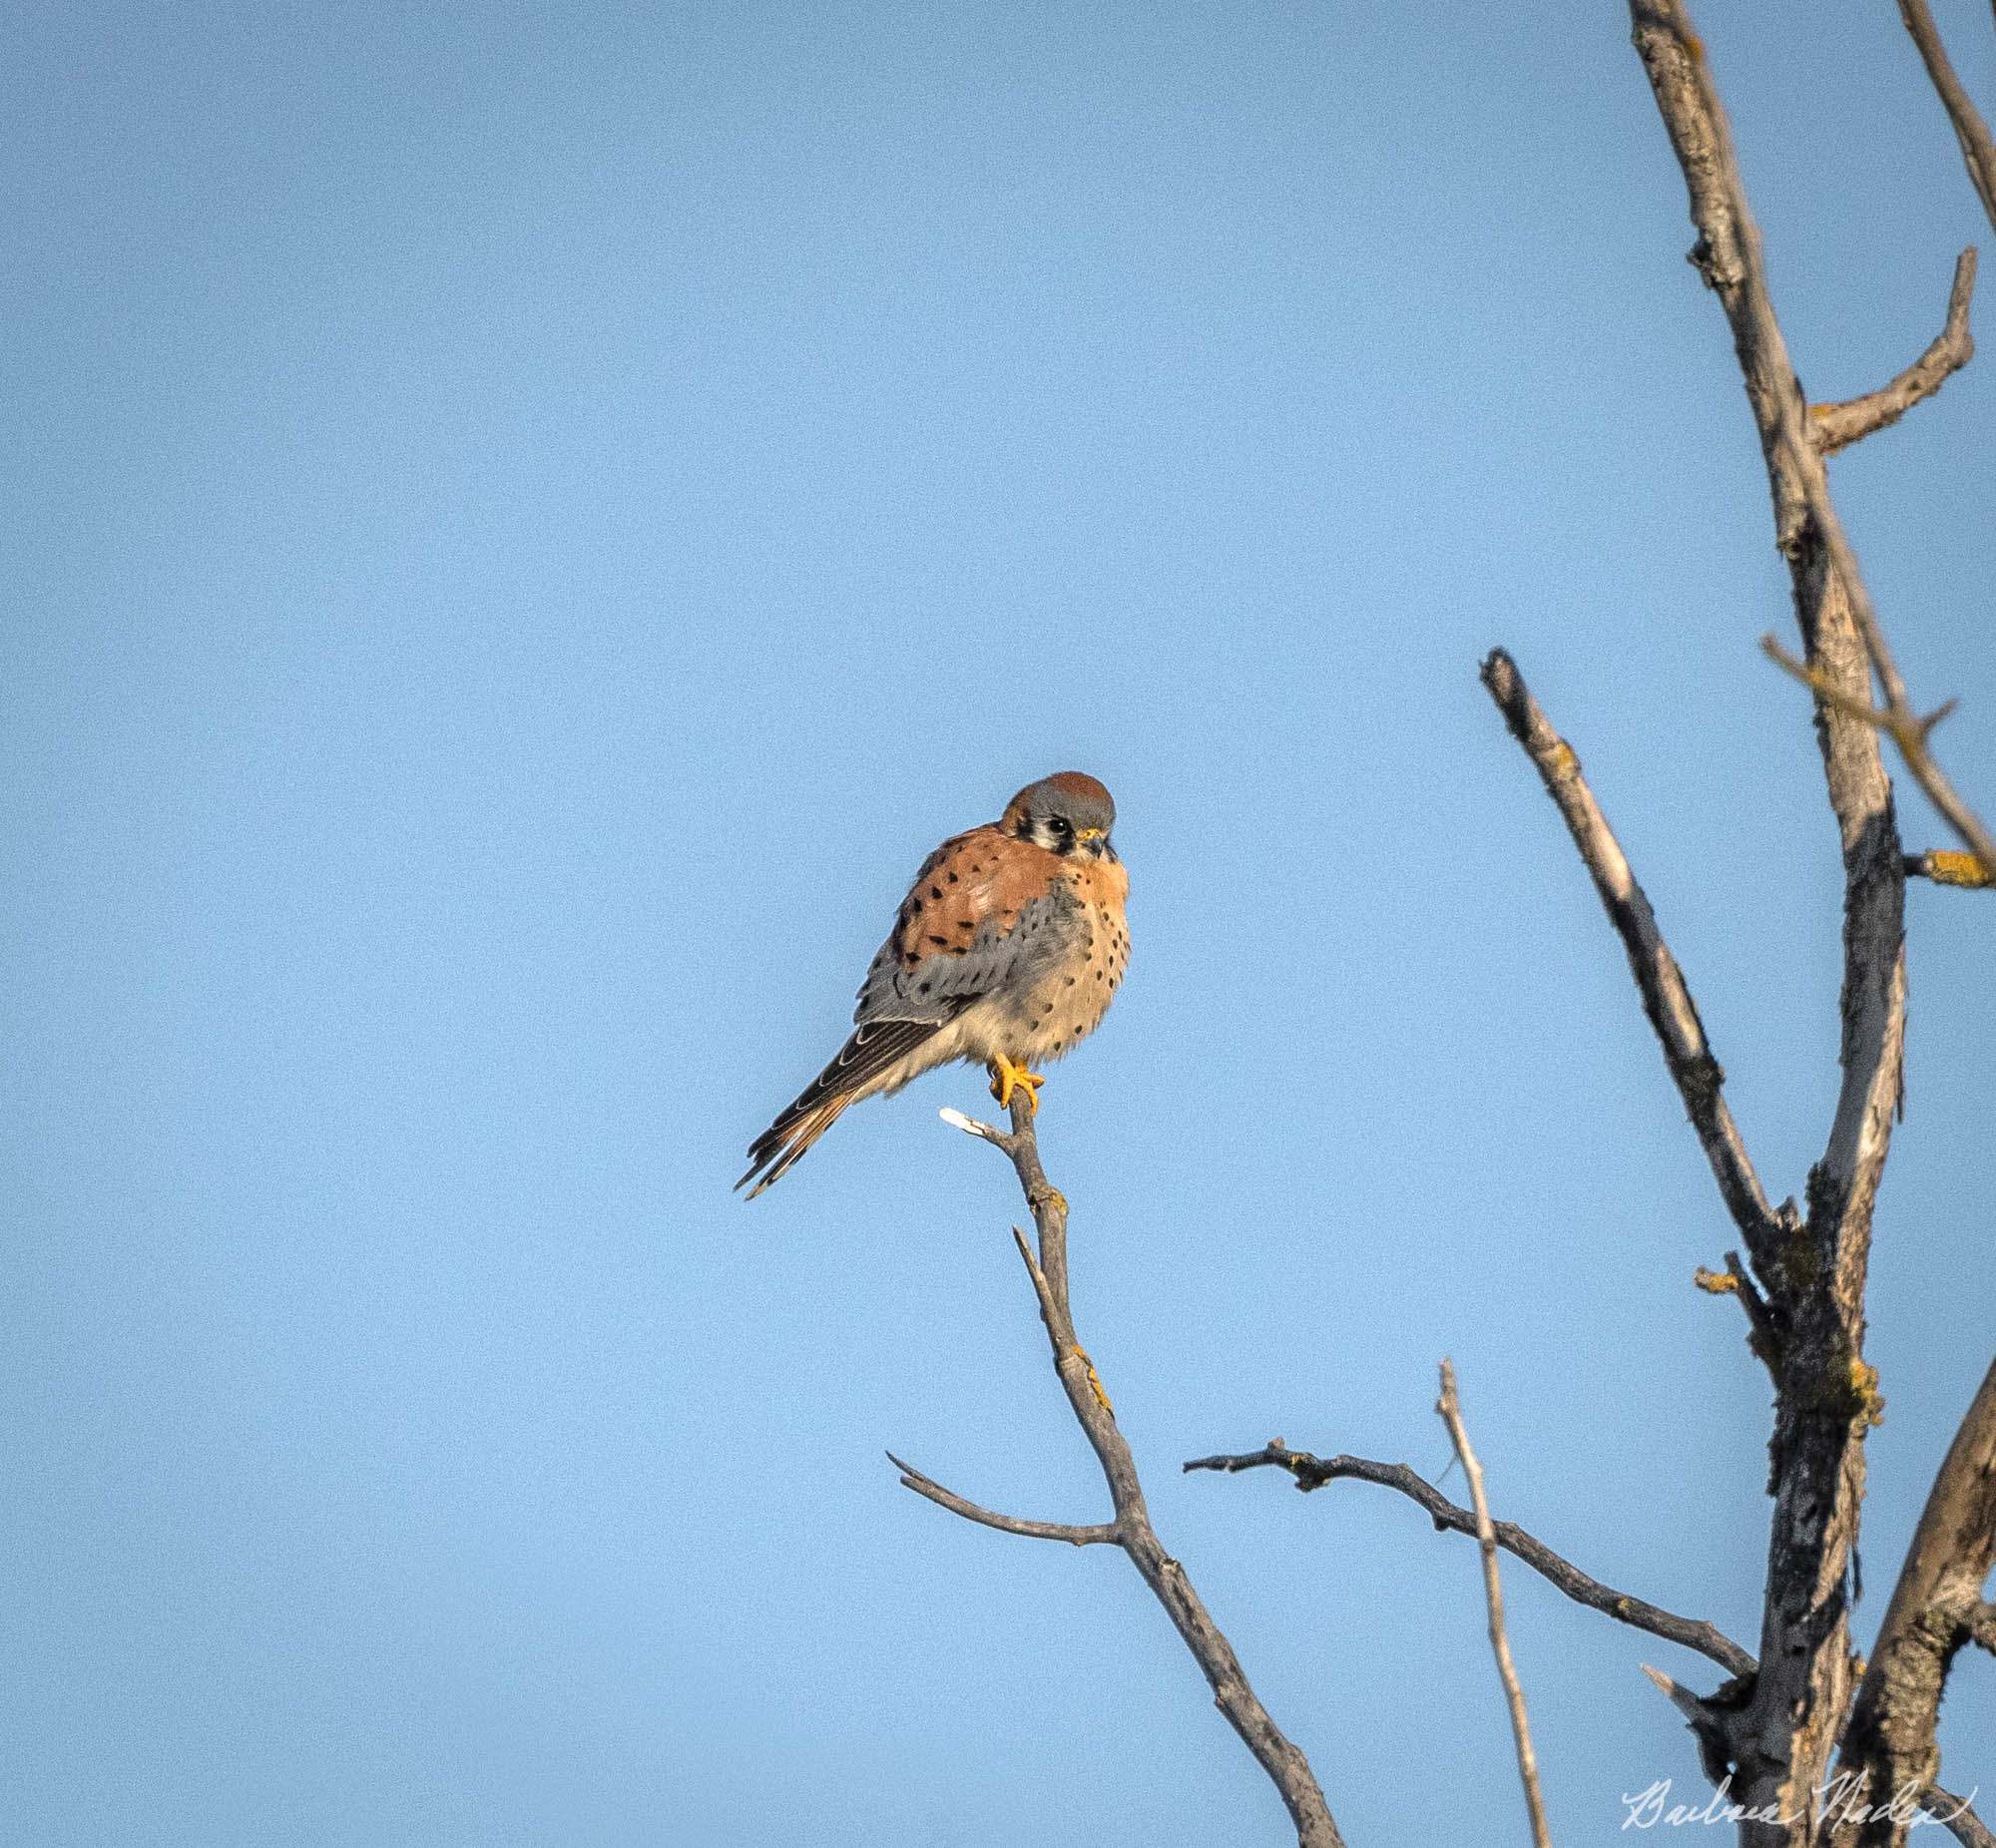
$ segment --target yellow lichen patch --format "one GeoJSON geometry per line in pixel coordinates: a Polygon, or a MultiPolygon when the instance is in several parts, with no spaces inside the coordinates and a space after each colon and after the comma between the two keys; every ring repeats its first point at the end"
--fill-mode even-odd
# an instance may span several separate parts
{"type": "Polygon", "coordinates": [[[1104,1387],[1090,1356],[1077,1344],[1071,1350],[1073,1357],[1079,1360],[1085,1370],[1085,1376],[1092,1393],[1104,1412],[1114,1417],[1113,1405],[1104,1387]]]}
{"type": "Polygon", "coordinates": [[[1694,1272],[1694,1283],[1702,1290],[1715,1295],[1738,1292],[1742,1279],[1730,1272],[1716,1272],[1704,1266],[1699,1266],[1694,1272]]]}
{"type": "Polygon", "coordinates": [[[1549,755],[1549,761],[1554,774],[1564,775],[1576,772],[1580,766],[1577,755],[1569,744],[1563,739],[1558,739],[1549,755]]]}
{"type": "Polygon", "coordinates": [[[1976,855],[1965,851],[1937,850],[1926,855],[1926,869],[1929,877],[1937,883],[1967,887],[1986,887],[1996,882],[1976,855]]]}
{"type": "Polygon", "coordinates": [[[1877,1391],[1879,1376],[1876,1368],[1858,1356],[1849,1362],[1849,1387],[1854,1400],[1854,1411],[1861,1415],[1868,1426],[1875,1427],[1882,1422],[1885,1400],[1877,1391]]]}

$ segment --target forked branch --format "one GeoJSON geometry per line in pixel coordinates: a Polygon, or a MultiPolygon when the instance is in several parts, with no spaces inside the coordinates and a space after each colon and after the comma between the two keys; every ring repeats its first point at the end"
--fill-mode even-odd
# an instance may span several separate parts
{"type": "MultiPolygon", "coordinates": [[[[1683,0],[1629,0],[1635,40],[1688,184],[1692,215],[1701,234],[1692,257],[1727,309],[1773,489],[1777,543],[1798,576],[1798,603],[1813,668],[1824,670],[1846,698],[1862,698],[1869,687],[1849,676],[1841,659],[1831,665],[1816,660],[1816,623],[1823,566],[1834,580],[1836,609],[1823,614],[1853,624],[1883,695],[1882,707],[1899,724],[1918,721],[1831,497],[1819,452],[1767,290],[1759,234],[1748,208],[1728,124],[1683,0]]],[[[1932,759],[1916,772],[1926,793],[1971,851],[1991,865],[1987,833],[1932,759]]]]}
{"type": "MultiPolygon", "coordinates": [[[[1603,1585],[1514,1523],[1492,1521],[1495,1545],[1517,1558],[1570,1599],[1626,1624],[1705,1655],[1735,1675],[1750,1673],[1756,1664],[1752,1655],[1707,1621],[1687,1618],[1603,1585]]],[[[1342,1455],[1326,1459],[1288,1448],[1277,1439],[1255,1452],[1210,1456],[1186,1462],[1184,1470],[1236,1473],[1267,1466],[1285,1470],[1305,1494],[1338,1480],[1362,1481],[1392,1489],[1421,1506],[1437,1529],[1477,1537],[1475,1513],[1453,1503],[1407,1466],[1342,1455]]]]}
{"type": "MultiPolygon", "coordinates": [[[[1697,238],[1691,257],[1725,310],[1766,468],[1777,544],[1788,565],[1845,874],[1839,1097],[1823,1154],[1808,1176],[1807,1215],[1770,1264],[1748,1243],[1781,1323],[1772,1454],[1773,1504],[1757,1672],[1744,1702],[1723,1711],[1708,1702],[1705,1744],[1735,1776],[1732,1793],[1751,1812],[1742,1831],[1746,1848],[1802,1848],[1814,1836],[1818,1796],[1854,1689],[1845,1586],[1864,1490],[1864,1437],[1879,1413],[1875,1373],[1863,1359],[1864,1297],[1872,1211],[1900,1098],[1905,1011],[1903,859],[1877,727],[1868,716],[1874,680],[1894,720],[1910,720],[1911,706],[1839,518],[1768,288],[1765,259],[1707,53],[1681,0],[1629,0],[1633,37],[1684,179],[1697,238]]],[[[1958,833],[1972,817],[1936,770],[1935,799],[1958,833]]]]}
{"type": "Polygon", "coordinates": [[[1023,1091],[1012,1106],[1009,1132],[947,1110],[943,1120],[1000,1150],[1011,1161],[1035,1221],[1038,1250],[1014,1227],[1014,1236],[1040,1306],[1062,1390],[1100,1465],[1111,1496],[1115,1519],[1105,1524],[1079,1526],[1027,1520],[995,1513],[964,1499],[895,1458],[904,1485],[967,1520],[1022,1537],[1120,1547],[1165,1610],[1213,1688],[1215,1702],[1273,1782],[1296,1829],[1299,1848],[1342,1848],[1342,1840],[1305,1756],[1278,1728],[1250,1687],[1229,1640],[1211,1617],[1180,1563],[1166,1553],[1153,1528],[1133,1458],[1096,1370],[1076,1336],[1069,1303],[1066,1245],[1068,1202],[1048,1180],[1038,1154],[1032,1105],[1023,1091]]]}

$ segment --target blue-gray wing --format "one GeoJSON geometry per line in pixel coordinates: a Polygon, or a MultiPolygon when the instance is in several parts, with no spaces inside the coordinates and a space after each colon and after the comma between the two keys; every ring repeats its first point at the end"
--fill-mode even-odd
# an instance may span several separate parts
{"type": "Polygon", "coordinates": [[[923,865],[859,991],[853,1019],[860,1025],[904,1020],[939,1028],[980,998],[1025,992],[1046,968],[1072,951],[1085,926],[1081,904],[1062,877],[1059,859],[1044,849],[986,826],[947,841],[923,865]]]}

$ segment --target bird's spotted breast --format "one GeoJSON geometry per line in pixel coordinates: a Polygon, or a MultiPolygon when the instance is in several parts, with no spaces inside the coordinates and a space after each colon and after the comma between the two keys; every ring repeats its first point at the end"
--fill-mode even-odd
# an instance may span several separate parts
{"type": "Polygon", "coordinates": [[[1019,1041],[1010,1056],[1024,1062],[1042,1062],[1062,1057],[1101,1023],[1128,964],[1129,944],[1124,902],[1128,883],[1126,870],[1118,862],[1092,861],[1063,869],[1063,883],[1078,905],[1078,924],[1065,953],[1016,998],[1010,1017],[1019,1041]]]}

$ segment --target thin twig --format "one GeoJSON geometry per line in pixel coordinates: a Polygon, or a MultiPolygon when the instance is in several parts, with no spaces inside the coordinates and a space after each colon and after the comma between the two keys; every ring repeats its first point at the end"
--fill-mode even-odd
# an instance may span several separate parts
{"type": "MultiPolygon", "coordinates": [[[[1523,1562],[1569,1599],[1641,1630],[1705,1655],[1735,1675],[1751,1673],[1755,1666],[1754,1657],[1709,1622],[1683,1617],[1603,1585],[1514,1523],[1498,1520],[1491,1525],[1497,1545],[1523,1562]]],[[[1326,1459],[1289,1449],[1277,1439],[1257,1452],[1209,1456],[1186,1462],[1184,1469],[1232,1474],[1262,1467],[1284,1469],[1304,1493],[1338,1480],[1362,1481],[1395,1490],[1421,1507],[1438,1530],[1476,1536],[1475,1514],[1453,1503],[1407,1466],[1342,1455],[1326,1459]]]]}
{"type": "Polygon", "coordinates": [[[899,1473],[902,1485],[944,1508],[982,1526],[1022,1537],[1063,1542],[1076,1546],[1118,1543],[1120,1536],[1115,1522],[1088,1526],[1038,1521],[1004,1515],[984,1508],[948,1490],[890,1452],[885,1453],[899,1473]]]}
{"type": "Polygon", "coordinates": [[[983,1525],[1031,1537],[1120,1547],[1165,1610],[1213,1688],[1216,1704],[1273,1782],[1296,1829],[1299,1848],[1343,1848],[1342,1840],[1305,1756],[1276,1726],[1248,1681],[1230,1641],[1208,1613],[1181,1564],[1166,1553],[1152,1526],[1136,1466],[1095,1368],[1077,1339],[1069,1302],[1066,1244],[1068,1201],[1047,1178],[1039,1156],[1031,1095],[1022,1090],[1012,1105],[1009,1133],[947,1109],[940,1114],[950,1125],[999,1149],[1011,1161],[1034,1218],[1038,1249],[1015,1226],[1014,1235],[1040,1305],[1060,1383],[1104,1474],[1115,1512],[1113,1521],[1088,1528],[1022,1521],[968,1503],[896,1460],[904,1484],[944,1508],[983,1525]]]}
{"type": "Polygon", "coordinates": [[[1899,420],[1911,407],[1936,393],[1949,377],[1968,363],[1976,348],[1968,319],[1976,272],[1976,251],[1972,246],[1962,251],[1956,263],[1943,330],[1913,363],[1884,386],[1852,400],[1811,406],[1810,425],[1819,450],[1829,455],[1899,420]]]}
{"type": "Polygon", "coordinates": [[[1889,734],[1898,747],[1908,770],[1939,814],[1983,866],[1996,865],[1996,839],[1974,809],[1961,796],[1925,744],[1925,732],[1956,703],[1951,698],[1924,718],[1917,714],[1901,688],[1883,715],[1861,705],[1851,713],[1889,734]]]}
{"type": "Polygon", "coordinates": [[[1769,1203],[1722,1092],[1724,1073],[1710,1046],[1681,969],[1661,933],[1652,908],[1585,777],[1575,751],[1547,720],[1510,655],[1494,649],[1482,666],[1481,678],[1515,737],[1530,758],[1559,809],[1611,921],[1622,940],[1649,1019],[1730,1213],[1763,1273],[1770,1268],[1792,1221],[1792,1207],[1780,1214],[1769,1203]]]}
{"type": "MultiPolygon", "coordinates": [[[[1835,687],[1823,674],[1786,653],[1772,635],[1763,635],[1760,647],[1776,665],[1814,692],[1826,704],[1892,738],[1913,778],[1970,848],[1969,858],[1977,869],[1996,865],[1996,843],[1977,814],[1961,800],[1931,754],[1927,740],[1934,728],[1954,711],[1957,701],[1952,697],[1922,716],[1907,705],[1878,707],[1835,687]]],[[[1977,877],[1961,883],[1987,883],[1977,877]]]]}
{"type": "Polygon", "coordinates": [[[1778,1323],[1766,1299],[1745,1267],[1738,1251],[1728,1250],[1725,1254],[1726,1270],[1714,1272],[1702,1266],[1694,1272],[1694,1283],[1710,1294],[1733,1294],[1739,1297],[1749,1320],[1749,1347],[1777,1379],[1782,1345],[1778,1323]]]}
{"type": "Polygon", "coordinates": [[[1954,128],[1968,174],[1992,226],[1996,226],[1996,141],[1953,69],[1938,30],[1924,0],[1899,0],[1899,11],[1954,128]]]}
{"type": "Polygon", "coordinates": [[[1891,737],[1903,750],[1923,748],[1927,735],[1955,709],[1959,701],[1951,698],[1924,716],[1915,713],[1905,716],[1875,706],[1867,699],[1854,696],[1832,683],[1822,671],[1810,667],[1785,651],[1771,633],[1762,635],[1760,648],[1774,663],[1836,710],[1891,737]]]}
{"type": "Polygon", "coordinates": [[[1751,1685],[1749,1680],[1731,1682],[1721,1692],[1727,1699],[1703,1697],[1650,1664],[1642,1663],[1641,1670],[1683,1716],[1698,1745],[1702,1766],[1715,1785],[1725,1787],[1732,1772],[1732,1753],[1723,1723],[1725,1711],[1737,1704],[1742,1691],[1751,1685]]]}
{"type": "Polygon", "coordinates": [[[1971,1808],[1968,1800],[1955,1795],[1936,1782],[1930,1783],[1922,1799],[1922,1806],[1935,1813],[1935,1819],[1953,1835],[1963,1848],[1996,1848],[1996,1837],[1971,1808]]]}
{"type": "Polygon", "coordinates": [[[1508,1641],[1497,1556],[1498,1549],[1487,1504],[1482,1469],[1468,1437],[1460,1409],[1456,1378],[1451,1360],[1444,1358],[1440,1364],[1440,1395],[1436,1408],[1446,1427],[1470,1488],[1486,1598],[1489,1637],[1506,1698],[1535,1848],[1552,1848],[1522,1686],[1508,1641]]]}
{"type": "Polygon", "coordinates": [[[967,1134],[990,1143],[1010,1155],[1012,1147],[1011,1140],[1008,1134],[951,1108],[944,1108],[937,1113],[943,1122],[967,1134]]]}

